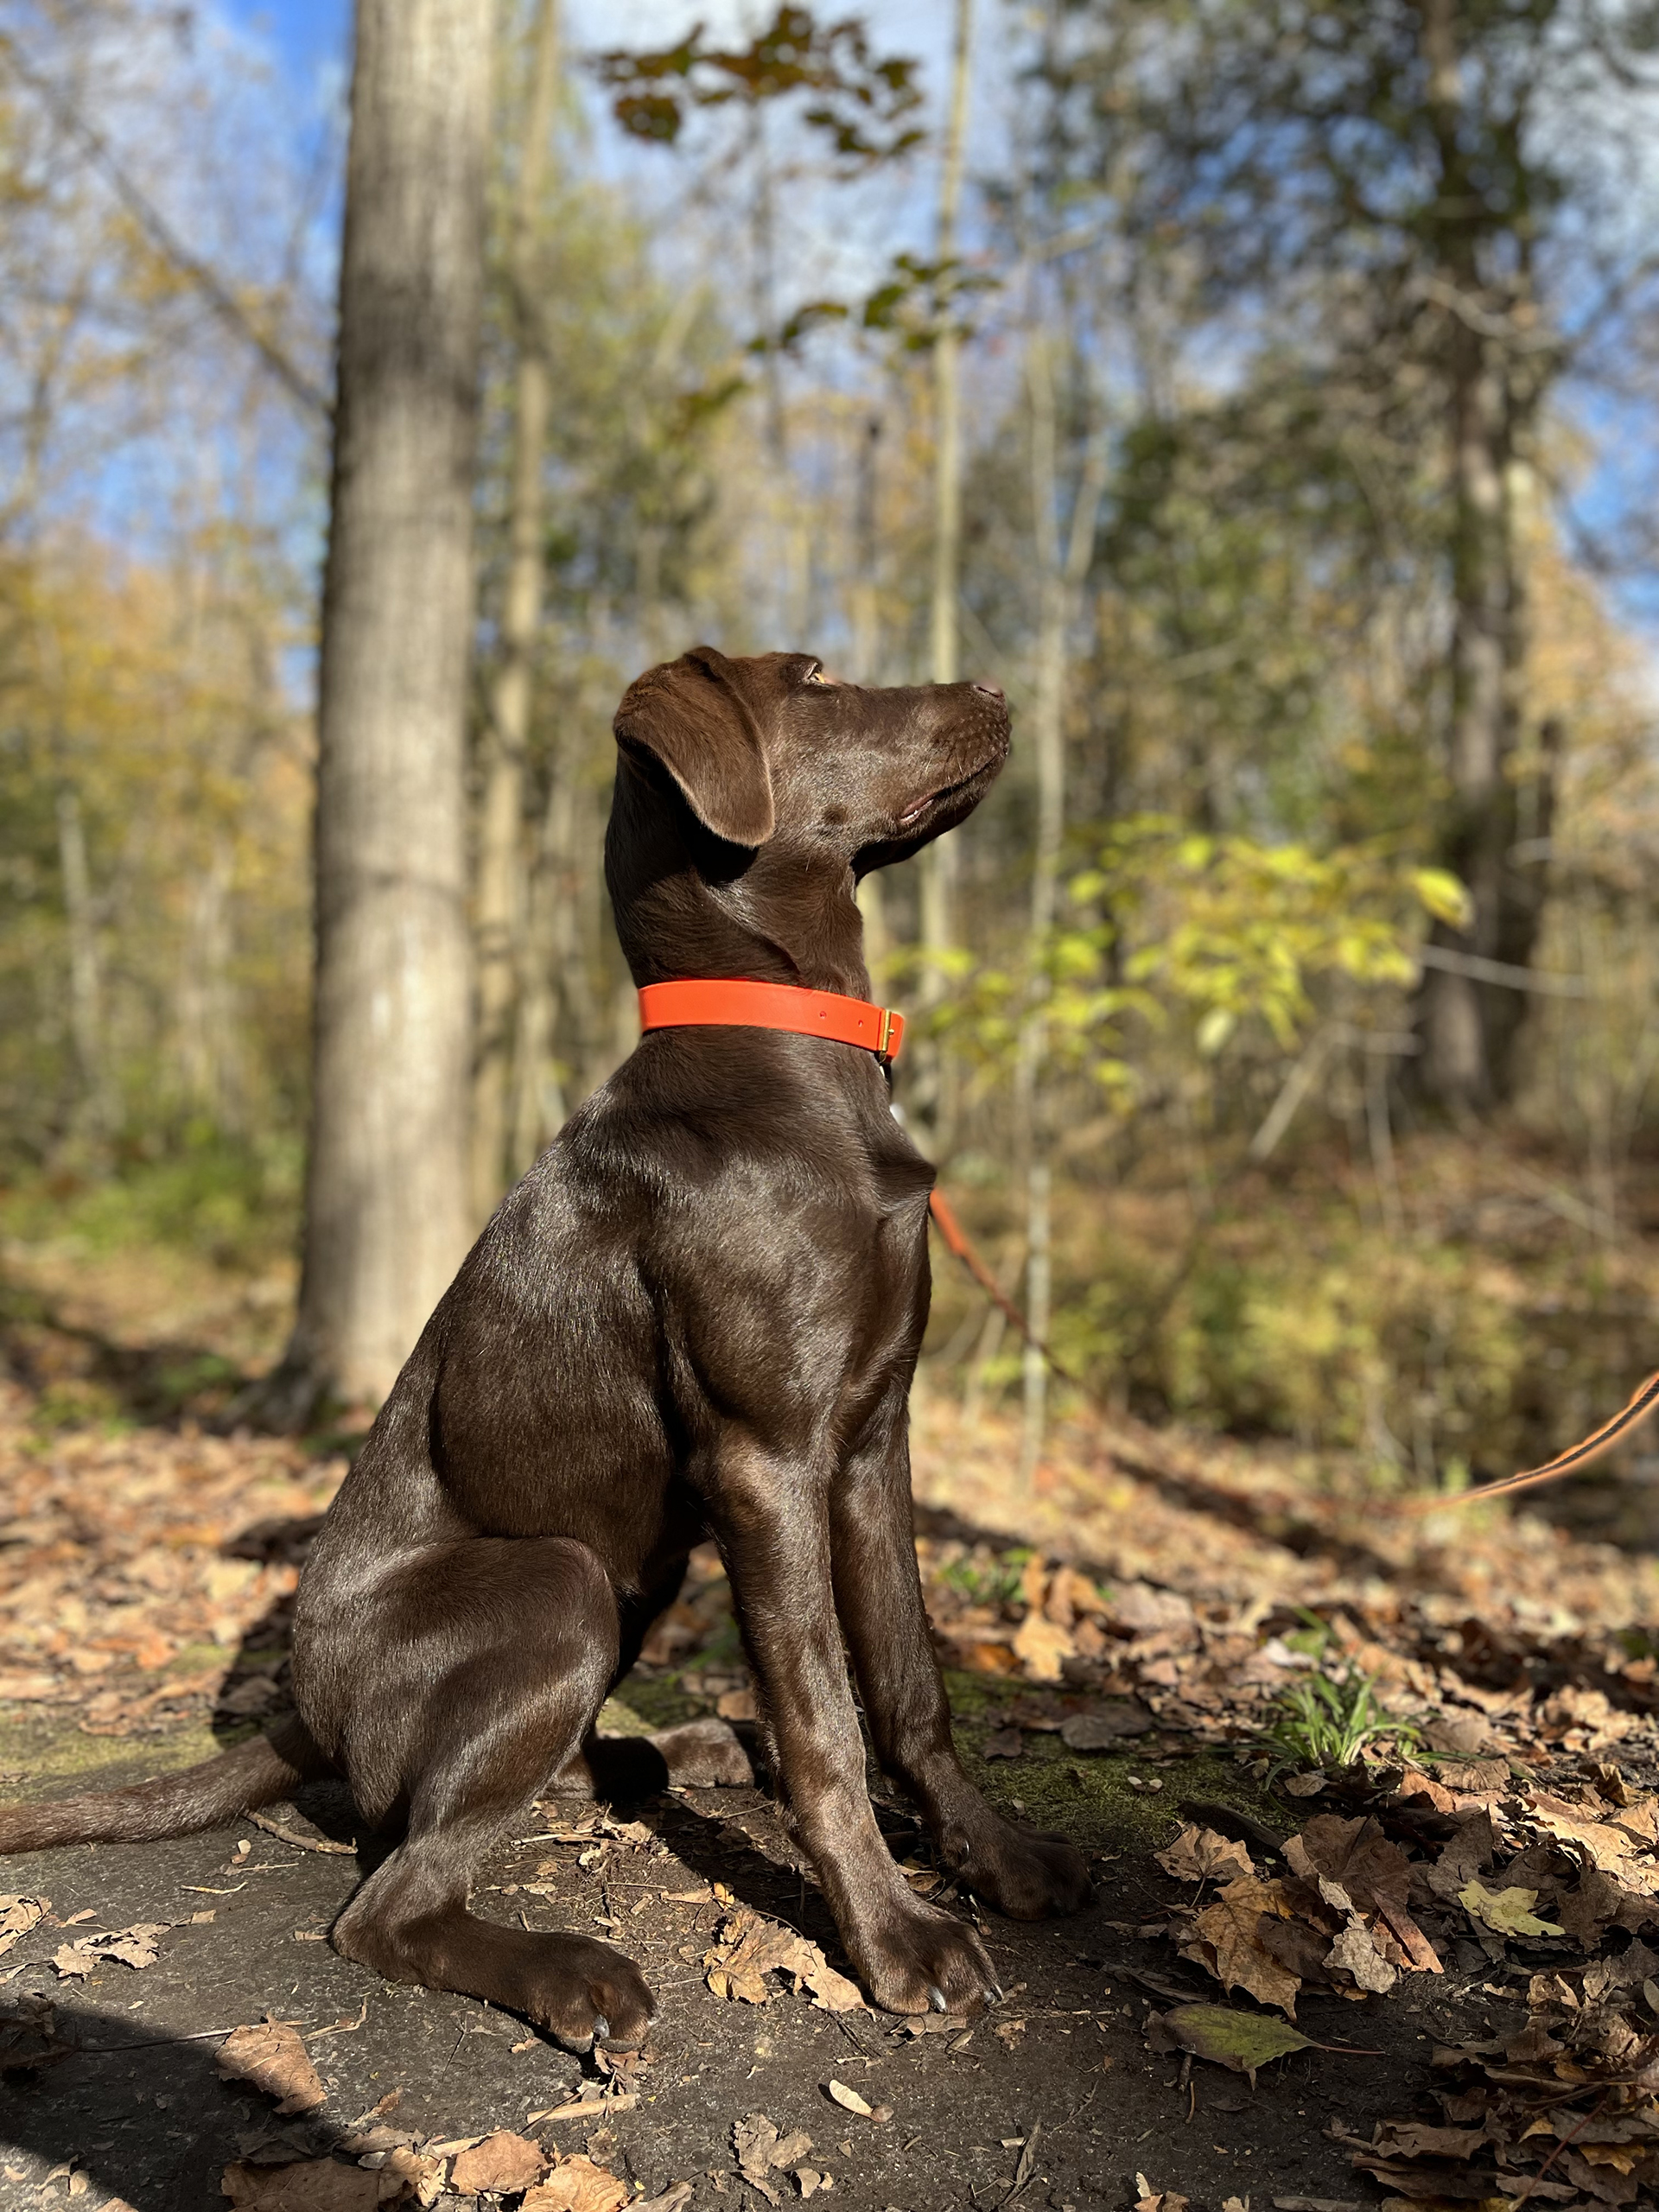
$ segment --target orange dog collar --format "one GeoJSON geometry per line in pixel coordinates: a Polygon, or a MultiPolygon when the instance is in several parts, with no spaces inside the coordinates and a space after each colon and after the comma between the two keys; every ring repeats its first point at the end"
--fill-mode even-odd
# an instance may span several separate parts
{"type": "Polygon", "coordinates": [[[900,1013],[843,995],[749,980],[689,980],[654,984],[639,988],[639,1003],[642,1031],[677,1026],[729,1026],[765,1028],[822,1037],[868,1050],[886,1064],[898,1058],[906,1021],[900,1013]]]}

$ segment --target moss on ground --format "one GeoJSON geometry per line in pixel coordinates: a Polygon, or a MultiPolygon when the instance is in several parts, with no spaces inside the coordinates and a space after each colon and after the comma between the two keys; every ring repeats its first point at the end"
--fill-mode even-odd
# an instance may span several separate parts
{"type": "MultiPolygon", "coordinates": [[[[1145,1743],[1102,1753],[1073,1753],[1055,1735],[1027,1732],[1020,1759],[987,1761],[981,1753],[992,1712],[1007,1704],[1012,1685],[1001,1678],[948,1670],[945,1678],[953,1714],[955,1739],[966,1772],[991,1803],[1016,1818],[1064,1833],[1087,1848],[1150,1851],[1167,1842],[1185,1802],[1218,1803],[1253,1816],[1277,1832],[1289,1830],[1284,1812],[1224,1750],[1151,1753],[1145,1743]]],[[[626,1734],[668,1726],[709,1710],[708,1703],[684,1692],[674,1674],[644,1678],[631,1675],[601,1713],[600,1725],[607,1732],[626,1734]]]]}
{"type": "Polygon", "coordinates": [[[65,1794],[65,1785],[89,1783],[111,1788],[175,1770],[213,1757],[226,1747],[230,1738],[215,1735],[205,1722],[193,1722],[160,1734],[122,1738],[91,1735],[81,1731],[76,1720],[37,1707],[0,1708],[0,1801],[12,1802],[65,1794]]]}
{"type": "MultiPolygon", "coordinates": [[[[1185,1802],[1220,1803],[1254,1816],[1278,1832],[1289,1826],[1281,1808],[1223,1751],[1152,1754],[1145,1744],[1101,1753],[1073,1753],[1055,1735],[1027,1732],[1020,1759],[987,1761],[982,1755],[991,1710],[1007,1702],[1007,1686],[995,1678],[953,1673],[947,1675],[957,1746],[969,1777],[997,1808],[1096,1849],[1150,1851],[1168,1840],[1185,1802]]],[[[87,1735],[72,1718],[46,1707],[0,1707],[0,1802],[61,1794],[75,1785],[118,1786],[199,1763],[254,1731],[253,1724],[218,1734],[200,1720],[156,1735],[121,1738],[87,1735]]],[[[608,1734],[639,1735],[707,1712],[708,1702],[684,1691],[675,1675],[631,1677],[601,1712],[601,1727],[608,1734]]]]}
{"type": "Polygon", "coordinates": [[[681,1688],[677,1674],[666,1674],[648,1678],[632,1673],[601,1711],[599,1725],[605,1732],[633,1733],[668,1727],[709,1713],[709,1700],[693,1696],[681,1688]],[[625,1719],[612,1717],[617,1707],[642,1724],[644,1728],[629,1726],[625,1719]]]}

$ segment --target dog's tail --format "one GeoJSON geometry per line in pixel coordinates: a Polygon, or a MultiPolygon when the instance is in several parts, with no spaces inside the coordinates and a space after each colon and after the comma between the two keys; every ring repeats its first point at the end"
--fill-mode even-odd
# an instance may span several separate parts
{"type": "Polygon", "coordinates": [[[31,1805],[0,1807],[0,1855],[86,1842],[134,1841],[168,1838],[207,1829],[287,1795],[303,1780],[331,1769],[300,1720],[289,1717],[267,1735],[249,1740],[212,1759],[169,1776],[123,1789],[31,1805]]]}

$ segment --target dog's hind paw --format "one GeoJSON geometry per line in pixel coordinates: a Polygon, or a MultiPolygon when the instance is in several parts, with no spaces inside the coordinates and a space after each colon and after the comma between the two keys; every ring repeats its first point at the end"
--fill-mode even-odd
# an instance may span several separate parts
{"type": "Polygon", "coordinates": [[[978,1899],[1013,1919],[1030,1920],[1076,1912],[1089,1904],[1092,1893],[1087,1863],[1074,1846],[1059,1835],[1021,1827],[994,1815],[964,1853],[951,1855],[950,1864],[962,1882],[978,1899]]]}
{"type": "Polygon", "coordinates": [[[728,1723],[709,1716],[652,1733],[648,1740],[665,1760],[671,1784],[694,1787],[753,1785],[754,1773],[749,1757],[728,1723]]]}

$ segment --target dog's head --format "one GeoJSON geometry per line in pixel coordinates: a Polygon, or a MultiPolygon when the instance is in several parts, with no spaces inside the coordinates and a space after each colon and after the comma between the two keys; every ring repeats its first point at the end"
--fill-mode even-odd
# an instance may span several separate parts
{"type": "Polygon", "coordinates": [[[870,689],[839,682],[810,654],[774,653],[736,659],[702,645],[638,678],[621,701],[614,724],[625,773],[639,772],[670,804],[681,804],[713,838],[747,849],[774,845],[808,850],[860,874],[903,858],[963,819],[988,791],[1007,756],[1010,722],[1002,693],[986,683],[870,689]]]}

